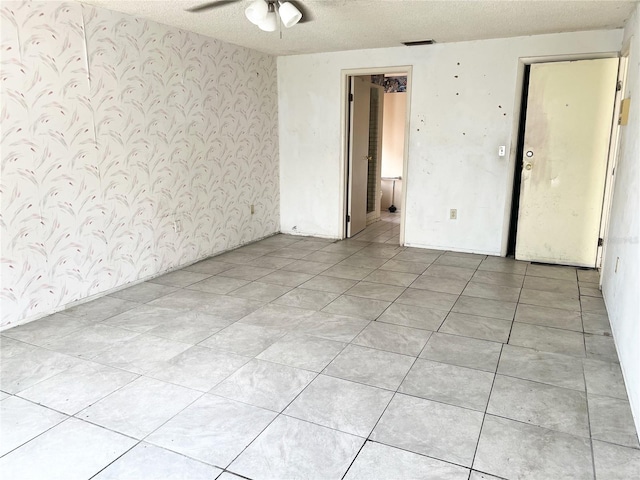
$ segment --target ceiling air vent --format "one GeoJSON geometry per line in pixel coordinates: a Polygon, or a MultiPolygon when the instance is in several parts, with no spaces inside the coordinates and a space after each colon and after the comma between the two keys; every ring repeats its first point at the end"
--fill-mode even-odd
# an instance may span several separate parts
{"type": "Polygon", "coordinates": [[[436,42],[432,39],[429,39],[425,40],[415,41],[405,42],[401,42],[406,46],[412,46],[429,45],[433,44],[436,42]]]}

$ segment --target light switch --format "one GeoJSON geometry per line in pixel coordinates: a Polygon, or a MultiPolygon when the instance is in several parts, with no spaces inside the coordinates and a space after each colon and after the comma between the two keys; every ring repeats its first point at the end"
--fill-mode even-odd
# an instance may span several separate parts
{"type": "Polygon", "coordinates": [[[506,146],[502,145],[503,146],[499,146],[498,156],[503,157],[506,155],[506,146]]]}

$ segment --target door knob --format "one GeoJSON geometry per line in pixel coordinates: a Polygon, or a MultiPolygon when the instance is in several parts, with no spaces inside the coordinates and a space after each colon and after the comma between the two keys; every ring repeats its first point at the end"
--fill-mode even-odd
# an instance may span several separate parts
{"type": "Polygon", "coordinates": [[[526,171],[527,170],[531,170],[532,169],[532,165],[531,163],[527,163],[525,166],[526,171]]]}

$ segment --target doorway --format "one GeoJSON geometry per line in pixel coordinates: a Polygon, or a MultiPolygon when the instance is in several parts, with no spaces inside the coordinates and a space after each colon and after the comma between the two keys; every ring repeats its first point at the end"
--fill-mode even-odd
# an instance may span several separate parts
{"type": "Polygon", "coordinates": [[[381,211],[379,220],[371,224],[359,233],[352,237],[352,239],[376,244],[383,244],[399,246],[400,220],[400,216],[395,212],[381,211]]]}
{"type": "Polygon", "coordinates": [[[519,260],[594,268],[597,260],[607,164],[618,72],[618,58],[597,59],[533,64],[526,67],[517,154],[509,250],[519,260]]]}
{"type": "Polygon", "coordinates": [[[343,238],[385,238],[390,243],[403,243],[404,205],[406,153],[408,142],[408,103],[409,67],[405,71],[397,69],[382,71],[366,71],[342,72],[345,85],[345,113],[343,125],[344,155],[344,221],[343,238]],[[394,230],[395,241],[390,231],[394,230]],[[384,236],[379,235],[385,229],[384,236]],[[381,220],[387,225],[382,225],[381,220]]]}

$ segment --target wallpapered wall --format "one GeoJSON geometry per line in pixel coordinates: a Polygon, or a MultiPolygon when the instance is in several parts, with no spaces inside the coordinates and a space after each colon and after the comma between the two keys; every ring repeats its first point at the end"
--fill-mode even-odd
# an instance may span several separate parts
{"type": "Polygon", "coordinates": [[[279,230],[276,61],[274,57],[126,15],[75,3],[2,2],[1,194],[2,328],[61,308],[66,304],[268,235],[279,230]],[[174,232],[174,221],[181,223],[181,232],[174,232]],[[255,204],[255,214],[251,216],[249,204],[255,204]]]}

